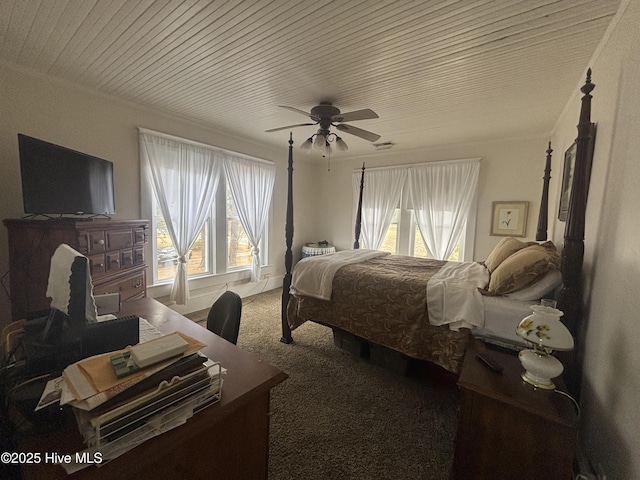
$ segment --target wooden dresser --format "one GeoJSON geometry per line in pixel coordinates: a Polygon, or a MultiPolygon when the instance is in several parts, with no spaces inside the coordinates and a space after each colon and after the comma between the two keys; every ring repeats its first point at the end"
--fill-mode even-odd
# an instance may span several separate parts
{"type": "Polygon", "coordinates": [[[128,220],[124,221],[102,220],[85,221],[72,219],[31,220],[21,219],[6,219],[2,221],[8,230],[11,310],[13,320],[24,318],[26,313],[48,308],[50,301],[46,295],[51,256],[60,244],[65,243],[88,257],[90,263],[94,294],[120,293],[121,302],[146,297],[146,266],[144,256],[144,246],[148,241],[149,222],[145,220],[128,220]]]}
{"type": "MultiPolygon", "coordinates": [[[[522,479],[559,479],[570,480],[577,441],[577,413],[572,401],[560,393],[535,388],[521,379],[522,367],[516,355],[488,347],[473,338],[466,354],[458,384],[461,390],[461,398],[459,422],[452,476],[454,480],[471,479],[477,480],[522,479]],[[502,374],[492,371],[475,357],[479,351],[486,351],[504,367],[502,374]]],[[[553,379],[559,390],[565,391],[562,378],[553,379]]]]}

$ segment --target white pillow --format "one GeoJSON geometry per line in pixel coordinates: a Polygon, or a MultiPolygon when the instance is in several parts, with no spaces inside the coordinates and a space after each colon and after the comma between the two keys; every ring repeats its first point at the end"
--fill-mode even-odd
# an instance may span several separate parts
{"type": "Polygon", "coordinates": [[[518,291],[504,295],[515,300],[526,301],[537,300],[544,297],[550,293],[562,283],[562,276],[561,271],[557,269],[553,269],[542,276],[539,280],[528,286],[518,291]]]}

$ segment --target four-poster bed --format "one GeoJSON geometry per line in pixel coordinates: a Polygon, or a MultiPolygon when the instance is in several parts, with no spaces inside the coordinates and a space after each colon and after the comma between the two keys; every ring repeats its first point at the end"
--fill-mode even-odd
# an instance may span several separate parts
{"type": "MultiPolygon", "coordinates": [[[[292,199],[293,141],[290,136],[288,171],[289,176],[286,233],[285,272],[282,297],[282,342],[292,343],[291,330],[308,320],[344,330],[412,357],[430,361],[458,374],[469,337],[469,330],[464,327],[455,332],[446,325],[431,325],[425,308],[424,287],[434,273],[425,273],[430,269],[438,270],[456,262],[426,261],[411,257],[402,257],[400,268],[390,263],[394,255],[378,257],[361,262],[349,263],[333,272],[331,301],[292,293],[292,267],[293,209],[292,199]],[[368,268],[380,276],[371,280],[368,268]],[[382,283],[381,277],[387,277],[390,283],[382,283]],[[364,312],[357,309],[369,303],[364,312]],[[310,314],[303,313],[308,307],[310,314]]],[[[594,88],[589,68],[584,86],[578,131],[575,166],[563,247],[558,261],[562,275],[557,307],[565,313],[563,319],[580,346],[581,332],[581,302],[580,279],[584,249],[584,232],[589,156],[592,152],[593,125],[590,119],[591,92],[594,88]]],[[[548,267],[540,273],[548,273],[553,267],[555,248],[550,253],[547,238],[547,213],[552,150],[549,142],[544,173],[542,195],[536,240],[543,243],[529,242],[524,245],[539,253],[546,248],[550,258],[548,267]]],[[[564,359],[567,384],[575,392],[580,374],[574,355],[564,359]]],[[[365,169],[363,164],[356,224],[354,248],[358,250],[365,169]]],[[[501,303],[494,310],[504,310],[501,303]]],[[[516,314],[518,322],[525,315],[516,314]]]]}

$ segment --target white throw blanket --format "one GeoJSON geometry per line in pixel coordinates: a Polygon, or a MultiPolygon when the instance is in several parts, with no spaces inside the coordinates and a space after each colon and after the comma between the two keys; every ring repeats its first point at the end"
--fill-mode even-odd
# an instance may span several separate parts
{"type": "Polygon", "coordinates": [[[482,297],[477,288],[485,288],[489,281],[489,273],[485,266],[475,262],[447,262],[429,281],[427,285],[427,305],[429,320],[432,325],[443,325],[448,324],[451,330],[457,331],[461,328],[484,327],[484,311],[482,297]]]}
{"type": "Polygon", "coordinates": [[[324,255],[304,258],[297,263],[293,271],[290,292],[293,294],[303,295],[323,300],[330,300],[332,291],[332,284],[334,276],[338,269],[345,265],[361,262],[373,258],[389,254],[388,253],[375,250],[357,249],[355,250],[346,250],[324,255]]]}
{"type": "MultiPolygon", "coordinates": [[[[51,304],[51,308],[55,308],[67,314],[71,293],[70,287],[71,267],[77,257],[86,258],[81,254],[66,244],[61,244],[56,249],[51,259],[51,264],[46,293],[46,296],[52,298],[51,304]]],[[[97,316],[95,301],[93,296],[90,269],[89,265],[87,260],[86,267],[86,286],[85,311],[86,319],[89,323],[96,322],[97,316]]]]}

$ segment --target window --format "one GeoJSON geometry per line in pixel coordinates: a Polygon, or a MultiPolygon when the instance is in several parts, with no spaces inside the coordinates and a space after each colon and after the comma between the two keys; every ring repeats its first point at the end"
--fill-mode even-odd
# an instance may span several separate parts
{"type": "MultiPolygon", "coordinates": [[[[429,258],[427,250],[421,233],[418,226],[415,224],[414,231],[414,238],[413,236],[414,247],[413,256],[423,258],[429,258]]],[[[450,261],[461,261],[460,250],[461,241],[459,239],[454,250],[447,260],[450,261]]]]}
{"type": "Polygon", "coordinates": [[[391,222],[388,229],[386,233],[380,250],[393,254],[398,253],[398,239],[399,221],[400,209],[396,208],[394,211],[391,222]]]}
{"type": "MultiPolygon", "coordinates": [[[[165,220],[156,205],[156,214],[154,215],[156,256],[156,280],[161,281],[170,280],[174,278],[176,274],[178,259],[178,255],[169,235],[165,220]]],[[[209,253],[207,232],[209,228],[208,220],[204,227],[200,232],[196,241],[189,252],[187,260],[187,271],[190,276],[205,274],[210,272],[210,266],[208,261],[209,253]]]]}
{"type": "Polygon", "coordinates": [[[275,177],[275,167],[273,163],[168,135],[140,129],[142,195],[149,200],[149,209],[143,208],[152,219],[152,243],[154,250],[153,283],[173,282],[170,298],[183,305],[189,298],[188,282],[190,278],[221,274],[242,270],[249,270],[251,282],[261,279],[261,267],[266,261],[266,234],[269,229],[269,214],[275,177]]]}
{"type": "MultiPolygon", "coordinates": [[[[380,250],[393,254],[397,254],[413,256],[421,258],[429,258],[426,247],[412,210],[406,207],[406,190],[402,190],[401,201],[403,208],[396,208],[382,245],[380,250]]],[[[458,241],[455,250],[448,259],[450,261],[460,261],[460,241],[458,241]]]]}
{"type": "Polygon", "coordinates": [[[248,236],[243,227],[239,218],[234,200],[231,194],[227,190],[226,201],[226,239],[227,261],[227,267],[232,269],[234,268],[249,267],[252,263],[253,259],[252,248],[248,236]]]}
{"type": "MultiPolygon", "coordinates": [[[[466,159],[392,167],[380,167],[369,169],[365,174],[365,188],[362,194],[362,243],[365,248],[373,248],[397,254],[456,261],[471,260],[473,256],[472,246],[474,242],[476,201],[480,159],[466,159]]],[[[360,172],[355,171],[353,177],[354,199],[359,198],[360,172]]]]}
{"type": "MultiPolygon", "coordinates": [[[[226,182],[223,177],[218,186],[218,190],[209,217],[188,254],[187,261],[187,273],[190,278],[207,275],[224,273],[236,270],[247,269],[251,266],[253,259],[252,249],[248,236],[240,222],[235,203],[226,182]]],[[[178,256],[168,233],[166,223],[159,208],[158,203],[154,197],[154,208],[153,229],[155,252],[154,284],[173,280],[176,274],[178,256]]],[[[262,255],[262,263],[266,264],[266,255],[262,255]]],[[[260,250],[264,251],[263,247],[264,241],[260,245],[260,250]]],[[[266,238],[264,232],[262,238],[266,238]]]]}

